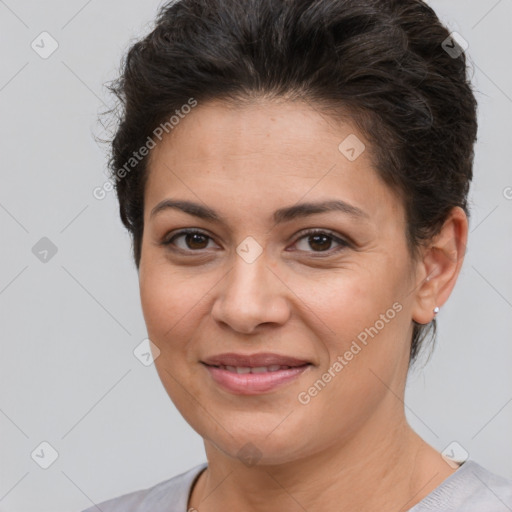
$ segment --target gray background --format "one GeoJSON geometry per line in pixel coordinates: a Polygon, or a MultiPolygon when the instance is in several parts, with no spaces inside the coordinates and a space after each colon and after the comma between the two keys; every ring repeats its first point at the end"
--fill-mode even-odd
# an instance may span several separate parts
{"type": "MultiPolygon", "coordinates": [[[[147,336],[140,307],[136,268],[131,260],[130,241],[119,220],[114,192],[101,201],[94,198],[91,190],[105,182],[106,152],[92,139],[105,133],[97,119],[98,113],[113,103],[103,84],[116,75],[121,55],[136,38],[149,31],[160,2],[57,0],[0,0],[0,130],[1,154],[0,219],[1,232],[0,273],[1,356],[0,361],[0,511],[39,512],[79,511],[95,502],[157,483],[206,460],[201,438],[186,424],[165,393],[153,366],[143,366],[132,351],[147,336]],[[48,31],[60,47],[45,60],[30,45],[42,31],[48,31]],[[48,469],[42,469],[30,455],[45,440],[60,454],[48,469]],[[31,250],[42,237],[50,238],[58,252],[44,264],[31,250]]],[[[510,167],[512,96],[511,48],[512,0],[451,0],[430,2],[445,22],[466,39],[477,92],[480,129],[471,199],[472,215],[470,241],[462,274],[451,298],[439,315],[440,329],[437,348],[427,367],[410,375],[405,403],[408,419],[419,434],[440,451],[456,440],[473,458],[491,470],[512,479],[512,387],[511,364],[512,274],[509,269],[512,253],[512,178],[510,167]]],[[[50,455],[39,447],[39,462],[50,455]]]]}

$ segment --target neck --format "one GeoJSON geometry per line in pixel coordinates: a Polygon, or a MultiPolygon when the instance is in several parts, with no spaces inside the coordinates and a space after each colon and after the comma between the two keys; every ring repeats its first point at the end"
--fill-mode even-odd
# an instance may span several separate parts
{"type": "Polygon", "coordinates": [[[210,443],[205,441],[208,465],[193,489],[188,506],[202,512],[213,512],[238,509],[253,512],[263,512],[321,510],[325,512],[380,511],[406,511],[420,501],[454,471],[433,448],[426,443],[411,429],[403,415],[393,422],[370,421],[349,440],[304,458],[280,465],[256,465],[249,468],[237,459],[229,458],[210,443]]]}

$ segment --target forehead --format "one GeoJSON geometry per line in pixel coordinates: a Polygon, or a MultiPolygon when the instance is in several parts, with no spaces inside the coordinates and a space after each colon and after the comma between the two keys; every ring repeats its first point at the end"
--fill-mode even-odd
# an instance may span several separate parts
{"type": "MultiPolygon", "coordinates": [[[[318,150],[327,151],[326,155],[338,157],[338,143],[346,136],[357,133],[355,128],[348,123],[337,122],[303,102],[280,102],[268,100],[260,100],[243,106],[235,106],[228,103],[216,101],[198,105],[175,126],[152,151],[151,159],[156,159],[163,153],[172,159],[193,160],[207,159],[211,162],[235,158],[254,159],[271,153],[278,157],[288,160],[294,159],[301,168],[300,160],[306,158],[306,163],[318,160],[318,150]]],[[[357,137],[362,140],[363,136],[358,133],[357,137]]]]}
{"type": "Polygon", "coordinates": [[[367,210],[381,210],[386,207],[393,211],[397,210],[396,196],[375,172],[371,145],[352,123],[337,121],[304,103],[260,101],[243,107],[237,107],[219,102],[200,104],[182,119],[151,151],[148,169],[149,174],[145,192],[145,216],[147,221],[151,209],[165,198],[176,196],[215,204],[221,208],[237,205],[241,208],[260,208],[272,204],[275,208],[304,199],[310,201],[336,197],[367,210]]]}

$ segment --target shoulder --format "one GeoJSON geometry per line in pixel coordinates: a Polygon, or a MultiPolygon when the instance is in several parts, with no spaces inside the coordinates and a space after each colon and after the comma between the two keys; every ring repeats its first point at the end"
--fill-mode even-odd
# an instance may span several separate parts
{"type": "Polygon", "coordinates": [[[194,467],[187,471],[157,484],[152,487],[125,494],[94,505],[81,512],[98,512],[99,509],[103,512],[183,512],[186,510],[188,498],[191,486],[203,469],[207,467],[207,462],[194,467]]]}
{"type": "Polygon", "coordinates": [[[443,512],[506,512],[512,510],[512,480],[499,476],[472,460],[468,460],[454,473],[419,503],[408,512],[426,512],[443,510],[443,512]]]}

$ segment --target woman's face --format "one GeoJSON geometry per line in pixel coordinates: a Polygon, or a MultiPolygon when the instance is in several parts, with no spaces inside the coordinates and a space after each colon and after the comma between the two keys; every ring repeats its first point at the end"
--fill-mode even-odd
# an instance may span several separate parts
{"type": "Polygon", "coordinates": [[[261,463],[278,464],[319,453],[362,432],[382,431],[402,416],[403,404],[397,397],[402,393],[407,373],[417,269],[407,249],[403,204],[378,176],[372,166],[369,143],[349,124],[336,125],[306,104],[261,102],[240,110],[219,103],[198,104],[152,151],[145,195],[144,230],[139,275],[142,306],[149,337],[160,352],[154,363],[165,388],[181,414],[202,437],[223,453],[238,458],[259,458],[261,463]],[[277,359],[229,360],[221,354],[241,355],[274,354],[277,359]],[[161,206],[164,200],[197,204],[188,213],[177,207],[161,206]],[[337,209],[297,207],[339,201],[337,209]],[[182,233],[191,228],[200,234],[182,233]]]}

